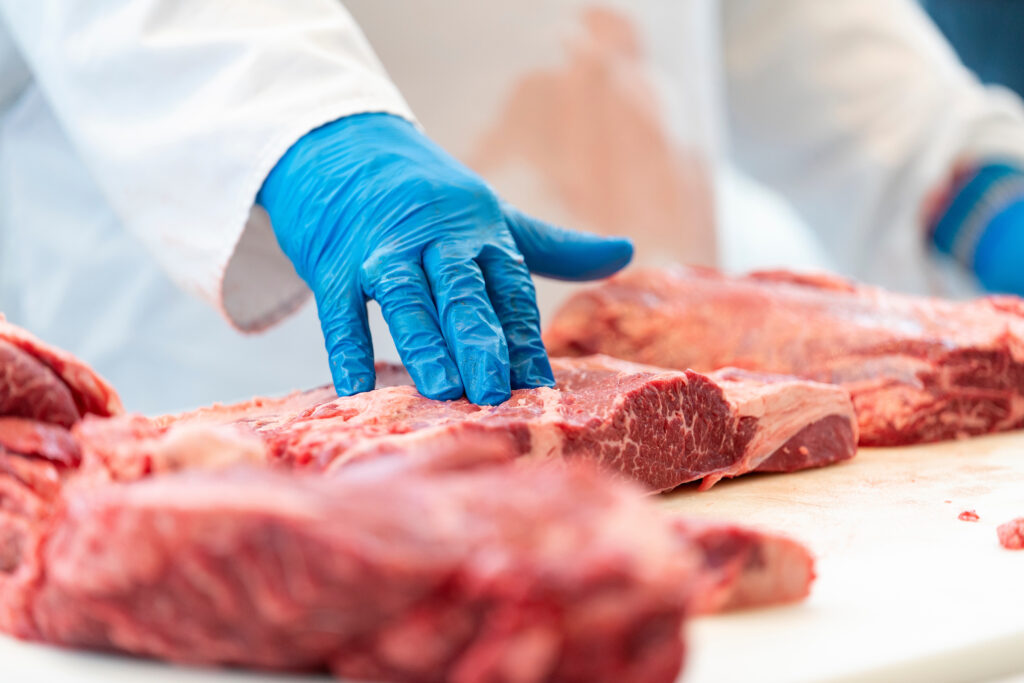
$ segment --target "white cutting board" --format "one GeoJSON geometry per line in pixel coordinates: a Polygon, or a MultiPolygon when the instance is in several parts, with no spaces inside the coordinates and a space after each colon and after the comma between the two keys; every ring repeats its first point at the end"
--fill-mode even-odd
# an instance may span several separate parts
{"type": "MultiPolygon", "coordinates": [[[[809,600],[799,605],[696,620],[689,626],[690,656],[685,683],[756,681],[760,683],[915,681],[931,683],[984,680],[1024,672],[1024,551],[1010,552],[999,547],[994,527],[1024,513],[1024,432],[933,446],[885,450],[863,450],[852,462],[795,474],[748,477],[721,483],[708,492],[685,490],[660,499],[665,508],[695,516],[734,520],[784,531],[805,542],[819,558],[819,577],[809,600]],[[972,524],[956,518],[966,509],[975,509],[982,519],[972,524]]],[[[310,683],[329,679],[181,669],[133,659],[62,651],[0,638],[0,680],[30,683],[310,683]]]]}
{"type": "Polygon", "coordinates": [[[1015,517],[1024,517],[1024,434],[1019,433],[922,447],[862,450],[853,461],[832,467],[793,474],[742,478],[719,485],[707,493],[683,491],[666,498],[664,507],[690,515],[732,519],[784,531],[805,542],[818,557],[818,579],[809,600],[797,606],[697,620],[690,629],[692,647],[686,682],[753,681],[768,682],[977,681],[1024,672],[1024,551],[1007,551],[998,544],[995,527],[1015,517]],[[973,523],[957,520],[961,511],[975,509],[981,520],[973,523]]]}

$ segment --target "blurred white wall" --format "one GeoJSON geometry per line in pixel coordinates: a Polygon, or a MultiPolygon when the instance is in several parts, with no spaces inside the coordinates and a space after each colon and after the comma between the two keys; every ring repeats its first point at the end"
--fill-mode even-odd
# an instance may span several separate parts
{"type": "Polygon", "coordinates": [[[728,164],[722,163],[716,181],[720,266],[731,273],[758,269],[782,267],[801,270],[836,270],[836,266],[824,250],[819,240],[783,198],[728,164]]]}

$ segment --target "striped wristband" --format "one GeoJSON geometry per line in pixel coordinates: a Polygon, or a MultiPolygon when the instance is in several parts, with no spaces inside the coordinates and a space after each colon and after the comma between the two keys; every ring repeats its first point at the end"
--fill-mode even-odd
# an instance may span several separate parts
{"type": "Polygon", "coordinates": [[[936,225],[932,235],[934,243],[941,252],[948,254],[977,275],[982,284],[990,291],[1008,292],[1024,295],[1024,172],[1013,166],[1002,164],[991,164],[983,167],[966,179],[956,191],[952,201],[936,225]]]}

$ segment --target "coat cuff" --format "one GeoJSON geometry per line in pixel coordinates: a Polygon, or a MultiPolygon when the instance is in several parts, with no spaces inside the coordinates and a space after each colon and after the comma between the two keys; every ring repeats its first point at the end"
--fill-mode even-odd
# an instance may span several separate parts
{"type": "Polygon", "coordinates": [[[962,181],[954,191],[952,200],[936,224],[932,236],[935,246],[942,252],[952,256],[967,269],[977,272],[978,247],[988,228],[998,216],[1014,205],[1024,202],[1024,173],[1013,164],[988,164],[962,181]]]}
{"type": "Polygon", "coordinates": [[[416,119],[402,98],[396,95],[384,102],[379,98],[318,111],[299,122],[266,146],[251,174],[232,214],[238,216],[235,237],[218,260],[223,266],[216,280],[220,289],[214,296],[223,315],[240,331],[248,333],[260,332],[276,324],[301,307],[312,294],[279,246],[267,212],[255,203],[255,198],[267,176],[288,149],[309,132],[323,125],[347,116],[366,113],[387,113],[402,117],[418,126],[416,119]]]}

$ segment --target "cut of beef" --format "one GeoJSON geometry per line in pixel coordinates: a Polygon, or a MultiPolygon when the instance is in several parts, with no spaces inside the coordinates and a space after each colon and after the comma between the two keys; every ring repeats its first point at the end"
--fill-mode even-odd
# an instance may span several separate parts
{"type": "MultiPolygon", "coordinates": [[[[330,669],[343,677],[405,681],[673,681],[682,663],[684,615],[796,600],[806,595],[814,574],[808,551],[787,539],[726,525],[671,520],[627,483],[615,481],[586,463],[551,458],[579,453],[631,473],[622,460],[655,457],[648,440],[711,476],[806,463],[810,452],[846,458],[854,432],[849,403],[836,402],[837,389],[728,371],[713,379],[694,373],[666,372],[605,359],[558,363],[562,389],[518,392],[508,411],[426,401],[404,386],[338,400],[327,390],[204,410],[179,418],[89,417],[69,432],[62,425],[25,417],[47,415],[31,401],[53,404],[51,390],[29,391],[27,408],[0,415],[0,630],[25,638],[71,646],[132,653],[183,662],[293,670],[330,669]],[[821,398],[819,408],[807,411],[800,401],[821,398]],[[543,462],[518,462],[525,452],[543,462]],[[838,436],[834,443],[815,424],[838,436]]],[[[44,386],[69,389],[77,414],[117,411],[117,396],[84,366],[54,351],[25,354],[61,380],[44,386]]],[[[397,368],[380,374],[405,381],[397,368]]]]}
{"type": "Polygon", "coordinates": [[[926,442],[1024,427],[1024,302],[1007,296],[962,303],[894,294],[831,277],[772,272],[732,278],[708,269],[635,270],[576,295],[565,305],[544,335],[550,352],[567,356],[600,353],[654,365],[708,371],[725,366],[792,375],[842,385],[851,393],[859,420],[861,444],[877,446],[926,442]]]}
{"type": "Polygon", "coordinates": [[[632,489],[585,469],[487,467],[450,472],[377,473],[372,462],[326,478],[250,469],[190,471],[131,482],[69,487],[40,537],[15,541],[27,546],[26,561],[0,577],[0,623],[20,636],[69,646],[122,651],[180,662],[293,670],[333,669],[338,675],[365,680],[428,681],[673,681],[682,662],[681,626],[695,562],[678,544],[667,521],[632,489]]]}
{"type": "Polygon", "coordinates": [[[327,389],[276,399],[259,399],[240,405],[204,409],[185,415],[153,420],[134,415],[113,420],[86,420],[77,430],[84,447],[113,472],[125,469],[129,478],[152,467],[149,445],[167,430],[188,425],[232,424],[262,438],[274,463],[328,471],[358,460],[421,451],[423,444],[456,441],[469,431],[506,443],[514,453],[536,459],[592,460],[657,492],[700,479],[706,489],[720,479],[755,471],[782,471],[835,462],[854,455],[856,437],[851,404],[845,392],[833,386],[729,370],[707,375],[646,367],[605,357],[552,360],[558,387],[515,391],[509,401],[497,407],[480,407],[463,400],[444,403],[423,398],[410,386],[394,386],[340,399],[327,389]]]}

